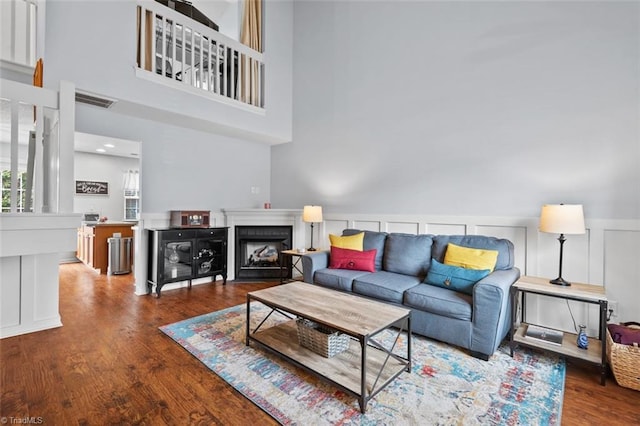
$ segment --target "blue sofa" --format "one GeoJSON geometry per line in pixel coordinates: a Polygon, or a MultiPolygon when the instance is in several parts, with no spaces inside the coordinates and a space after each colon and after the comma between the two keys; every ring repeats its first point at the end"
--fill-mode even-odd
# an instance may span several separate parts
{"type": "MultiPolygon", "coordinates": [[[[328,268],[330,252],[309,252],[302,257],[303,273],[305,282],[359,295],[410,308],[412,312],[412,332],[467,349],[473,356],[486,360],[492,355],[510,330],[511,308],[509,293],[510,287],[520,277],[520,270],[514,266],[514,246],[509,240],[477,235],[420,235],[365,231],[363,250],[376,249],[375,272],[328,268]],[[460,246],[499,251],[495,270],[474,285],[471,295],[424,283],[432,258],[443,264],[448,242],[460,246]]],[[[345,229],[343,236],[353,235],[363,231],[352,229],[345,229]]]]}

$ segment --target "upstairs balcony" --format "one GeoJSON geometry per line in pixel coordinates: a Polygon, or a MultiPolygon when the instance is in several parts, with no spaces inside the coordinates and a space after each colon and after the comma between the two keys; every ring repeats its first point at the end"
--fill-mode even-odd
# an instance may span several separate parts
{"type": "Polygon", "coordinates": [[[265,102],[264,95],[264,79],[265,67],[263,54],[237,41],[158,2],[140,1],[137,8],[137,42],[136,75],[140,78],[144,78],[179,89],[186,90],[230,104],[257,111],[263,110],[265,102]]]}

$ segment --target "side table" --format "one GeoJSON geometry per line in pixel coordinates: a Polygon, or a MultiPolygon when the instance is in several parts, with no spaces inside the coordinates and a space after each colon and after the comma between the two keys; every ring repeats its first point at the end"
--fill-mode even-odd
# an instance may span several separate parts
{"type": "MultiPolygon", "coordinates": [[[[298,272],[303,277],[302,263],[301,265],[302,256],[307,252],[301,252],[296,249],[292,249],[290,250],[283,250],[280,252],[281,260],[281,266],[286,266],[290,263],[292,267],[291,269],[292,277],[290,281],[299,281],[303,279],[293,278],[294,271],[298,272]]],[[[281,284],[285,282],[287,278],[285,270],[286,272],[289,269],[285,267],[281,267],[281,273],[280,280],[281,284]]]]}
{"type": "Polygon", "coordinates": [[[562,286],[551,284],[548,279],[528,276],[523,276],[513,284],[510,291],[512,300],[512,321],[510,345],[511,356],[513,356],[514,348],[519,345],[541,349],[565,356],[590,362],[600,366],[601,372],[601,385],[605,385],[606,375],[606,344],[604,340],[606,335],[606,315],[608,302],[605,294],[604,287],[589,284],[573,283],[569,286],[562,286]],[[562,344],[558,345],[525,337],[528,325],[526,321],[526,297],[529,293],[599,305],[599,335],[597,339],[589,338],[588,349],[581,349],[577,347],[577,334],[564,332],[562,344]],[[519,295],[522,295],[522,304],[520,324],[517,323],[517,308],[519,304],[519,295]]]}

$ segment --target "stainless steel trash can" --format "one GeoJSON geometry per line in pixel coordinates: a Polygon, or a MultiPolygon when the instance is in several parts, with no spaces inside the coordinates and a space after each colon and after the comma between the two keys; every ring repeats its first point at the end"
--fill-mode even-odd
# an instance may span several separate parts
{"type": "Polygon", "coordinates": [[[112,238],[108,238],[108,274],[126,274],[131,272],[131,251],[132,237],[114,237],[112,238]]]}

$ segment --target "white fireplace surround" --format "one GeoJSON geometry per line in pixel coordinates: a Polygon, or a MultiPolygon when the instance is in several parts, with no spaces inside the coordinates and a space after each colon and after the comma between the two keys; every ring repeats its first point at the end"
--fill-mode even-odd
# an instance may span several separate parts
{"type": "Polygon", "coordinates": [[[222,209],[225,225],[229,227],[228,258],[227,270],[228,272],[228,280],[235,280],[235,226],[292,226],[293,231],[292,242],[292,248],[305,248],[305,224],[302,220],[302,209],[222,209]]]}
{"type": "MultiPolygon", "coordinates": [[[[235,226],[292,226],[293,231],[292,242],[292,248],[304,248],[306,239],[307,238],[305,224],[302,220],[302,209],[255,209],[248,208],[240,209],[236,208],[211,211],[211,227],[229,227],[228,236],[228,248],[227,277],[228,281],[235,279],[235,226]]],[[[136,294],[145,295],[147,291],[147,234],[144,230],[151,229],[164,229],[169,227],[169,212],[164,213],[141,213],[141,218],[134,228],[134,270],[136,294]]],[[[188,282],[169,283],[163,286],[163,291],[186,287],[188,282]]],[[[193,280],[192,284],[195,285],[210,282],[210,277],[193,280]]]]}

